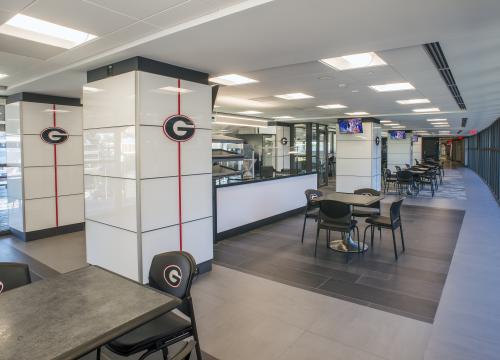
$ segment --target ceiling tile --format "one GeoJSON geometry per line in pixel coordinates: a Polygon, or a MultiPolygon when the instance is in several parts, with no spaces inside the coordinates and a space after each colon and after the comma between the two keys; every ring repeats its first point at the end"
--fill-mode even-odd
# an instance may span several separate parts
{"type": "Polygon", "coordinates": [[[16,13],[20,11],[27,6],[35,1],[36,0],[2,0],[0,3],[0,10],[4,10],[12,12],[16,12],[16,13]]]}
{"type": "Polygon", "coordinates": [[[26,15],[38,18],[78,30],[101,36],[119,29],[135,22],[136,20],[79,0],[38,0],[32,5],[25,9],[22,13],[26,15]]]}
{"type": "Polygon", "coordinates": [[[147,19],[146,22],[164,28],[168,28],[193,19],[212,13],[229,6],[242,2],[242,0],[191,0],[147,19]]]}
{"type": "Polygon", "coordinates": [[[85,2],[92,4],[92,3],[138,19],[142,19],[183,3],[189,2],[191,0],[148,0],[134,1],[112,0],[82,0],[85,2]]]}
{"type": "Polygon", "coordinates": [[[64,49],[47,45],[27,40],[21,39],[6,35],[0,34],[0,49],[5,52],[39,59],[47,59],[60,53],[66,50],[64,49]]]}

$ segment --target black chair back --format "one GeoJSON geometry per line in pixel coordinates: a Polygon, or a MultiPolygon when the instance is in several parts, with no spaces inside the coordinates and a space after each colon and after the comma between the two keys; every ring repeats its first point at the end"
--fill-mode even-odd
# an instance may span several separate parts
{"type": "Polygon", "coordinates": [[[402,170],[400,166],[395,166],[396,171],[399,172],[402,170]]]}
{"type": "Polygon", "coordinates": [[[413,180],[413,175],[410,171],[406,170],[398,172],[398,180],[401,181],[408,182],[413,180]]]}
{"type": "Polygon", "coordinates": [[[0,294],[6,291],[11,290],[18,287],[26,285],[31,283],[31,279],[28,265],[19,263],[0,263],[0,294]]]}
{"type": "Polygon", "coordinates": [[[261,177],[264,178],[272,178],[274,174],[274,168],[271,166],[262,166],[261,169],[261,177]]]}
{"type": "Polygon", "coordinates": [[[403,198],[399,200],[392,203],[390,209],[390,215],[392,226],[395,227],[399,226],[401,221],[400,212],[402,204],[402,203],[404,199],[403,198]]]}
{"type": "MultiPolygon", "coordinates": [[[[358,189],[353,192],[355,194],[360,195],[379,196],[381,195],[381,192],[374,189],[368,188],[361,188],[363,189],[358,189]]],[[[365,207],[380,209],[380,201],[365,207]]]]}
{"type": "Polygon", "coordinates": [[[330,200],[324,200],[320,202],[320,220],[337,225],[345,227],[350,227],[352,218],[352,213],[351,206],[341,202],[330,200]]]}
{"type": "Polygon", "coordinates": [[[152,261],[149,274],[149,285],[154,288],[167,293],[183,300],[189,297],[193,278],[197,270],[196,263],[193,257],[187,252],[172,251],[156,255],[152,261]]]}
{"type": "Polygon", "coordinates": [[[321,191],[314,189],[308,189],[304,191],[307,201],[307,208],[309,209],[319,205],[312,203],[313,200],[319,197],[323,196],[323,194],[321,191]]]}

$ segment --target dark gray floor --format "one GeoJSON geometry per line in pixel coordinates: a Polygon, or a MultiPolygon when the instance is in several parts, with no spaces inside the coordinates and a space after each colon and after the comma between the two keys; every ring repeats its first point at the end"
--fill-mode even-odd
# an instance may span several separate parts
{"type": "MultiPolygon", "coordinates": [[[[321,234],[318,249],[318,257],[314,259],[315,220],[308,220],[304,243],[300,244],[303,216],[295,216],[284,220],[220,242],[214,248],[215,263],[221,265],[298,287],[424,321],[432,323],[434,318],[452,257],[464,215],[464,211],[414,206],[403,206],[402,215],[406,247],[406,252],[395,262],[390,231],[382,230],[382,240],[376,235],[373,249],[362,255],[353,255],[349,264],[345,263],[345,256],[327,249],[325,233],[321,234]]],[[[364,229],[363,219],[361,220],[361,237],[364,229]]],[[[401,245],[398,234],[398,246],[401,251],[401,245]]],[[[385,205],[383,212],[388,210],[385,205]]]]}

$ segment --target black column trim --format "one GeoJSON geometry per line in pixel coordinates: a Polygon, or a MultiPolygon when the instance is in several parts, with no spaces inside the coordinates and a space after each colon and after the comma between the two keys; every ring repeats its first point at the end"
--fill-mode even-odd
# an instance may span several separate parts
{"type": "Polygon", "coordinates": [[[164,76],[195,82],[208,85],[208,74],[199,71],[181,67],[158,61],[138,56],[137,56],[91,70],[87,72],[87,82],[92,82],[133,71],[141,71],[164,76]]]}
{"type": "Polygon", "coordinates": [[[22,101],[38,103],[51,104],[73,106],[82,106],[81,102],[79,98],[74,98],[42,94],[27,92],[22,92],[11,95],[7,97],[7,104],[22,101]]]}
{"type": "Polygon", "coordinates": [[[18,238],[24,241],[29,241],[60,235],[69,233],[74,232],[83,231],[85,228],[85,223],[84,222],[62,226],[39,230],[27,232],[23,232],[15,229],[14,228],[10,228],[11,233],[18,238]]]}

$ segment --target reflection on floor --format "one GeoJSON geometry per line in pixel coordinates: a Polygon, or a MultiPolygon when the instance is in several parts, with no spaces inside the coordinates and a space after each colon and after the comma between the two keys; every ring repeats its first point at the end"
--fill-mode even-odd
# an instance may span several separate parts
{"type": "MultiPolygon", "coordinates": [[[[402,213],[406,247],[406,252],[395,262],[391,234],[387,229],[382,231],[382,241],[376,233],[374,247],[365,254],[352,256],[350,263],[346,264],[345,255],[326,249],[326,234],[322,230],[318,246],[318,257],[314,258],[314,249],[316,225],[313,219],[308,222],[303,245],[300,241],[303,220],[303,216],[299,215],[220,242],[215,246],[214,255],[217,264],[253,274],[294,286],[432,323],[437,308],[460,229],[464,213],[460,210],[439,210],[416,206],[403,206],[402,213]]],[[[364,223],[360,222],[361,237],[363,235],[364,223]]],[[[384,205],[383,213],[388,213],[388,206],[384,205]]],[[[398,239],[398,246],[401,251],[401,244],[398,239]]]]}

